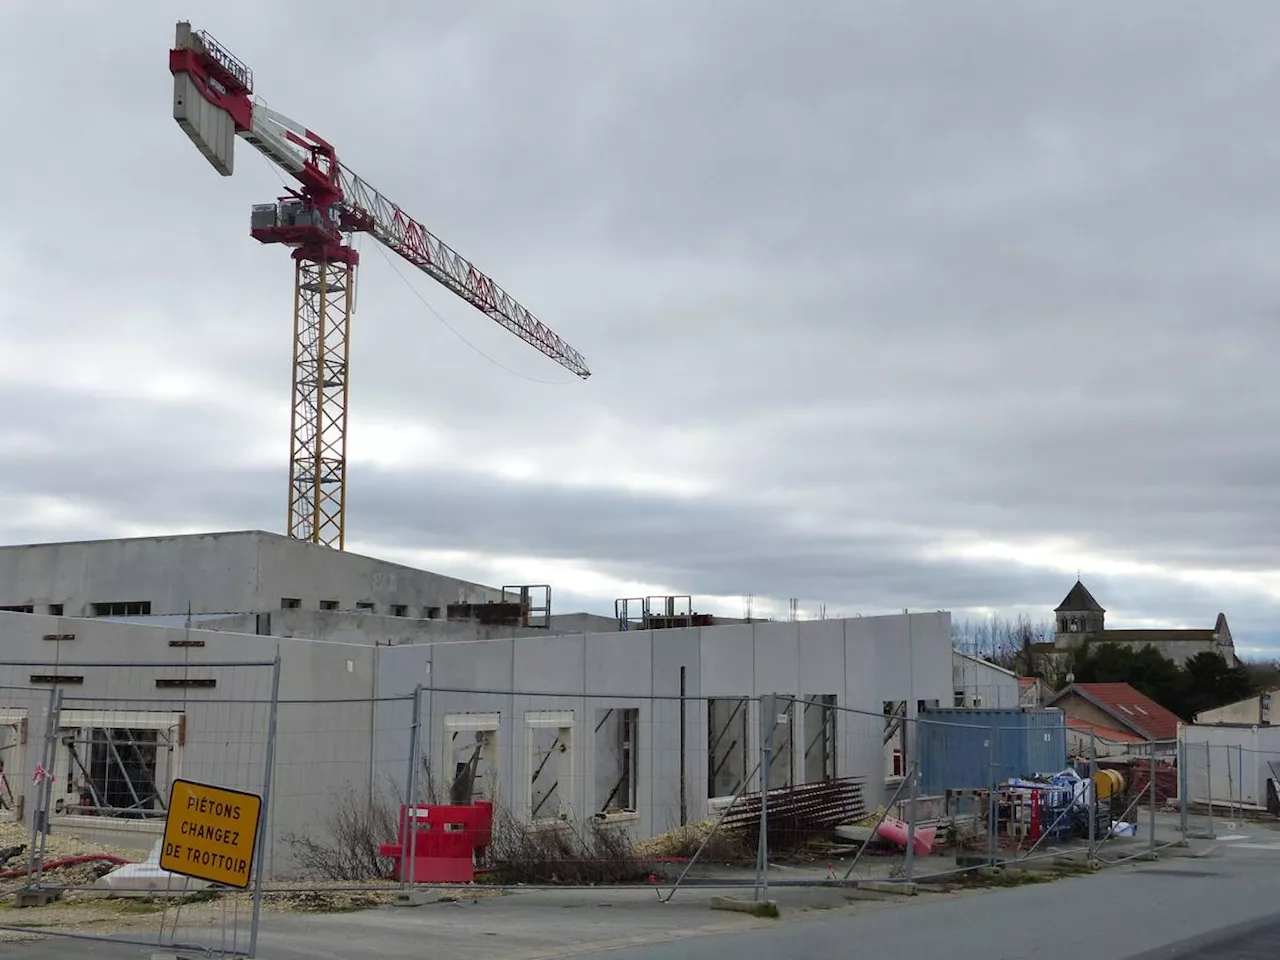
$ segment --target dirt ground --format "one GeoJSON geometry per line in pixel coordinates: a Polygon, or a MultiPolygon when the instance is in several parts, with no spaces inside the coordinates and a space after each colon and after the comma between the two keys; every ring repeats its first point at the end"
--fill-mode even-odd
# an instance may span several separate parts
{"type": "MultiPolygon", "coordinates": [[[[20,927],[22,931],[0,930],[0,943],[21,942],[39,938],[39,931],[52,929],[80,933],[123,934],[158,933],[162,928],[180,923],[185,929],[216,928],[246,924],[251,911],[251,897],[246,893],[231,892],[201,893],[181,903],[178,897],[110,897],[87,888],[115,865],[104,862],[60,868],[47,872],[46,882],[66,888],[60,901],[41,907],[20,909],[14,906],[11,894],[26,884],[26,875],[0,880],[0,927],[20,927]]],[[[397,886],[394,881],[370,882],[365,890],[353,890],[349,884],[306,881],[304,891],[298,881],[264,884],[263,912],[276,914],[341,913],[372,908],[391,903],[397,886]]],[[[137,855],[86,841],[70,833],[57,832],[46,839],[45,859],[47,863],[66,857],[100,854],[135,860],[137,855]]],[[[29,843],[29,832],[19,824],[0,823],[0,849],[29,843]]],[[[447,894],[443,899],[477,899],[502,895],[500,891],[479,887],[447,894]]],[[[3,869],[26,868],[27,852],[12,859],[3,869]]]]}

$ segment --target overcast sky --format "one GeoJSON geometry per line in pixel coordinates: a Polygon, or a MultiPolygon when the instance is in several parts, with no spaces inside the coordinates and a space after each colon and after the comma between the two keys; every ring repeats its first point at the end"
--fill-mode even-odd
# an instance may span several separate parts
{"type": "Polygon", "coordinates": [[[396,269],[365,239],[353,341],[348,540],[352,549],[491,583],[552,582],[556,608],[612,611],[614,597],[687,592],[704,611],[785,615],[789,596],[813,616],[947,608],[959,618],[997,610],[1046,618],[1080,572],[1116,626],[1206,626],[1224,609],[1241,649],[1280,648],[1280,449],[1276,401],[1280,308],[1280,4],[1143,2],[549,2],[61,3],[0,3],[0,410],[0,543],[284,526],[292,292],[288,254],[247,237],[249,208],[282,192],[275,170],[241,142],[233,178],[219,178],[173,121],[167,55],[178,15],[209,31],[254,70],[259,95],[333,142],[344,160],[492,276],[587,357],[595,376],[583,384],[404,264],[396,269]],[[461,343],[418,298],[423,297],[476,347],[461,343]]]}

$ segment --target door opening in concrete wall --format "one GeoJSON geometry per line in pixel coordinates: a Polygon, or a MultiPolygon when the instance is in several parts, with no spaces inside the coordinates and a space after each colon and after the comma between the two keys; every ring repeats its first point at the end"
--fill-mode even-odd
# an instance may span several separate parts
{"type": "Polygon", "coordinates": [[[500,715],[495,712],[447,714],[444,719],[446,761],[444,765],[447,781],[448,803],[465,805],[481,799],[497,801],[499,748],[500,715]]]}
{"type": "Polygon", "coordinates": [[[639,709],[635,708],[609,708],[596,710],[595,739],[595,810],[600,813],[615,813],[636,811],[637,802],[639,709]]]}
{"type": "Polygon", "coordinates": [[[182,723],[180,714],[150,714],[138,711],[63,711],[59,732],[57,782],[64,786],[53,811],[58,814],[98,816],[127,819],[163,819],[167,813],[165,805],[173,779],[180,769],[182,723]]]}
{"type": "Polygon", "coordinates": [[[889,779],[904,777],[905,773],[904,768],[907,704],[905,700],[883,701],[884,723],[883,743],[884,747],[885,777],[889,779]]]}
{"type": "Polygon", "coordinates": [[[24,765],[24,752],[27,730],[26,710],[0,711],[0,821],[21,819],[24,812],[23,789],[26,777],[24,765]]]}
{"type": "Polygon", "coordinates": [[[774,718],[767,784],[768,790],[792,786],[794,779],[793,773],[795,748],[795,701],[778,699],[777,704],[777,714],[774,718]]]}
{"type": "Polygon", "coordinates": [[[836,695],[811,694],[806,696],[803,714],[803,733],[805,740],[803,766],[805,782],[815,782],[833,779],[837,776],[836,723],[836,695]]]}
{"type": "Polygon", "coordinates": [[[572,793],[572,747],[574,714],[572,710],[560,711],[535,711],[524,714],[527,741],[528,789],[527,797],[530,820],[567,820],[571,811],[570,800],[572,793]]]}
{"type": "Polygon", "coordinates": [[[708,798],[731,796],[737,793],[754,764],[748,765],[748,730],[749,698],[710,698],[708,702],[708,798]]]}

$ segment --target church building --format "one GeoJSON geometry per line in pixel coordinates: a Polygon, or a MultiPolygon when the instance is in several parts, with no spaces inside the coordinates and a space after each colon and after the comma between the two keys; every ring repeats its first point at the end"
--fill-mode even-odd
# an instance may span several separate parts
{"type": "Polygon", "coordinates": [[[1165,658],[1182,665],[1193,656],[1205,652],[1220,653],[1230,668],[1238,665],[1232,637],[1224,613],[1219,612],[1213,628],[1137,629],[1107,629],[1105,623],[1106,611],[1078,579],[1062,602],[1055,609],[1054,653],[1064,654],[1083,645],[1102,642],[1122,644],[1135,651],[1153,645],[1165,658]]]}

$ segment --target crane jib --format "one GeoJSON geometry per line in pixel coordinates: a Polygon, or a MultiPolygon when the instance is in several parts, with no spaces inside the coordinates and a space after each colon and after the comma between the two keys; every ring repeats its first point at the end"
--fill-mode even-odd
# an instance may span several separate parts
{"type": "Polygon", "coordinates": [[[348,342],[358,253],[346,240],[354,232],[366,233],[543,354],[585,380],[591,373],[583,357],[482,271],[339,162],[335,147],[305,126],[253,99],[253,71],[210,36],[180,21],[168,61],[174,80],[173,117],[211,165],[226,177],[234,172],[234,141],[241,138],[297,182],[286,199],[253,207],[249,234],[260,242],[291,246],[295,263],[295,334],[288,521],[288,535],[343,549],[345,543],[348,342]]]}

